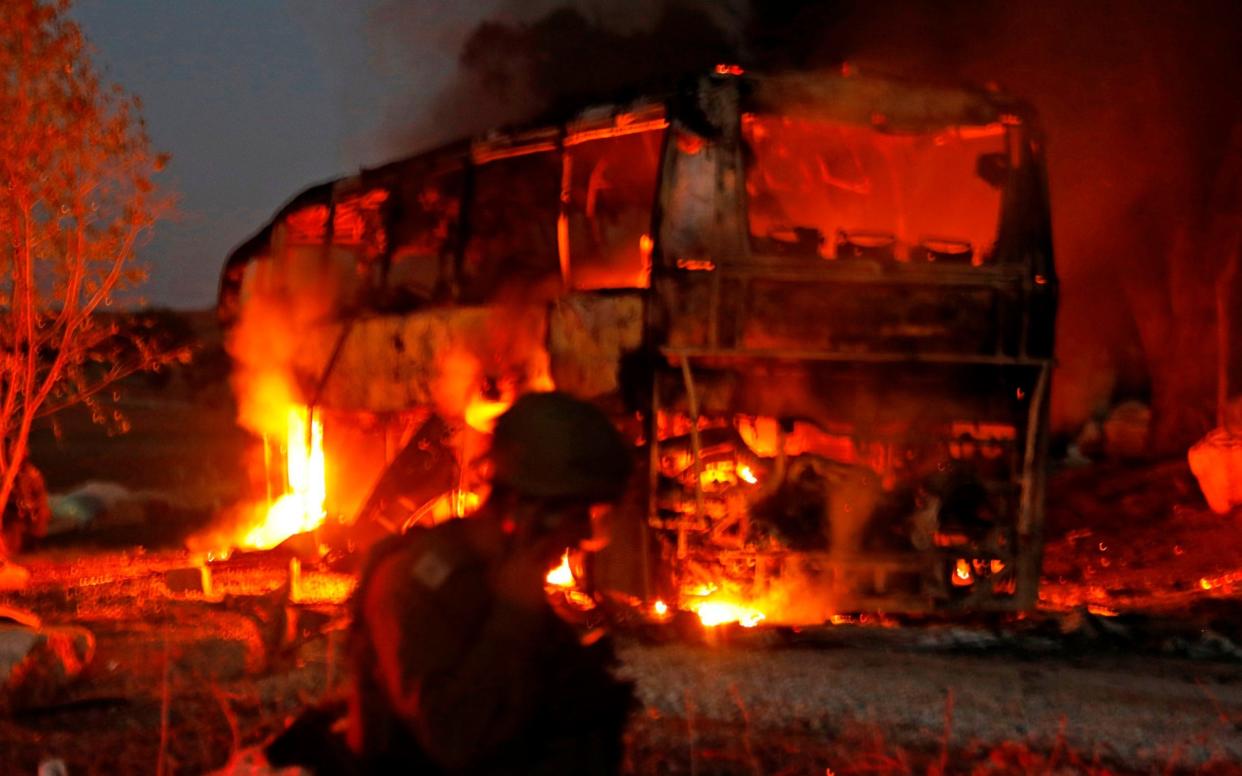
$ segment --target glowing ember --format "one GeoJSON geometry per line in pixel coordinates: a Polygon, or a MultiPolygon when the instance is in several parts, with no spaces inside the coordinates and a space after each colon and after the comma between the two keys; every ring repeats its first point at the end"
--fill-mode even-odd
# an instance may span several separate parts
{"type": "Polygon", "coordinates": [[[273,547],[292,535],[313,530],[321,524],[325,516],[325,466],[322,423],[317,419],[309,419],[309,413],[306,407],[293,407],[288,410],[287,423],[287,491],[269,507],[262,522],[250,529],[240,542],[242,546],[264,549],[273,547]]]}
{"type": "Polygon", "coordinates": [[[680,269],[684,269],[688,271],[713,271],[716,265],[713,261],[705,259],[677,259],[676,266],[680,269]]]}
{"type": "Polygon", "coordinates": [[[737,474],[740,479],[750,484],[755,484],[759,481],[757,477],[749,466],[742,464],[737,469],[737,474]]]}
{"type": "Polygon", "coordinates": [[[669,613],[669,606],[662,600],[656,600],[653,605],[653,612],[656,616],[661,618],[666,617],[669,613]]]}
{"type": "Polygon", "coordinates": [[[555,568],[548,572],[545,580],[547,585],[554,587],[566,588],[574,586],[575,582],[569,563],[569,555],[567,550],[563,555],[560,564],[555,568]]]}
{"type": "Polygon", "coordinates": [[[955,564],[955,568],[951,580],[953,585],[961,587],[972,585],[974,581],[970,563],[965,559],[958,559],[955,564]]]}
{"type": "Polygon", "coordinates": [[[1199,581],[1200,587],[1204,590],[1211,590],[1213,586],[1209,580],[1205,578],[1201,578],[1199,581]]]}

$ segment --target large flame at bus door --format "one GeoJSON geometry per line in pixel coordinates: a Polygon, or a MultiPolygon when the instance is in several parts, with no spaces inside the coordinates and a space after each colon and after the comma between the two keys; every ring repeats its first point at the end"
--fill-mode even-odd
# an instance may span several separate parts
{"type": "Polygon", "coordinates": [[[250,528],[239,542],[244,547],[266,549],[273,547],[293,535],[314,530],[321,525],[325,517],[325,462],[322,421],[311,414],[306,406],[291,406],[287,412],[285,492],[268,505],[262,521],[250,528]]]}

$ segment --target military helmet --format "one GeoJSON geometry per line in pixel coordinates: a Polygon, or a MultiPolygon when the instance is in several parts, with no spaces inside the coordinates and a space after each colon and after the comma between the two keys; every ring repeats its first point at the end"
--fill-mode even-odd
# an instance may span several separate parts
{"type": "Polygon", "coordinates": [[[545,498],[579,498],[601,502],[617,500],[623,492],[632,466],[632,450],[605,414],[595,406],[560,392],[524,394],[496,421],[490,456],[494,481],[527,495],[545,498]]]}

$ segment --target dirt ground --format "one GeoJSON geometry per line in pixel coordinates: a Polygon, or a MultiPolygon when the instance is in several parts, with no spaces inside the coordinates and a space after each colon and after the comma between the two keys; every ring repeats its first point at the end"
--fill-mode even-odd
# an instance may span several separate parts
{"type": "MultiPolygon", "coordinates": [[[[1057,472],[1049,485],[1049,519],[1040,612],[1022,617],[945,621],[868,617],[855,624],[822,629],[626,634],[618,639],[625,673],[636,681],[642,705],[631,726],[626,771],[633,774],[1188,773],[1242,773],[1242,530],[1238,517],[1209,514],[1183,463],[1099,465],[1057,472]]],[[[28,590],[0,596],[0,602],[36,611],[46,622],[82,625],[96,636],[96,656],[73,686],[0,716],[0,762],[4,773],[34,773],[41,761],[60,757],[71,774],[203,773],[280,729],[299,708],[332,695],[343,679],[344,603],[353,584],[349,575],[306,566],[293,604],[286,605],[287,566],[283,560],[235,558],[212,567],[212,595],[171,592],[167,572],[193,563],[179,542],[236,495],[244,436],[231,427],[227,403],[189,405],[146,398],[132,420],[133,434],[114,438],[85,419],[65,421],[59,437],[44,428],[34,446],[54,491],[91,479],[112,480],[155,495],[144,512],[38,546],[20,560],[33,572],[28,590]]]]}

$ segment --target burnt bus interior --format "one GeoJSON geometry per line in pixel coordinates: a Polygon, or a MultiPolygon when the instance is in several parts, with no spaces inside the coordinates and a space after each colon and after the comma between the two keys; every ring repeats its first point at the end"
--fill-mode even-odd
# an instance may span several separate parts
{"type": "Polygon", "coordinates": [[[726,601],[773,623],[815,623],[858,611],[1016,610],[1035,604],[1040,559],[1045,446],[1056,288],[1040,138],[1031,111],[1004,95],[824,73],[756,76],[724,68],[663,99],[588,110],[558,126],[488,135],[308,189],[230,257],[221,284],[220,313],[234,327],[256,310],[279,308],[273,325],[298,340],[292,369],[306,401],[324,420],[330,510],[350,523],[396,529],[467,512],[481,477],[469,463],[485,445],[485,424],[521,391],[556,388],[599,402],[634,441],[637,469],[631,495],[611,516],[611,545],[592,562],[587,583],[649,605],[658,598],[687,611],[726,601]],[[451,366],[461,355],[473,367],[457,378],[451,366]]]}

